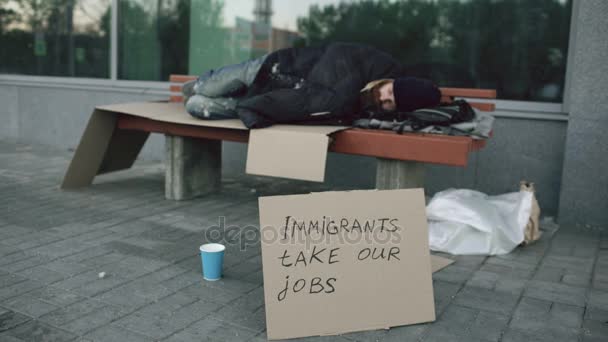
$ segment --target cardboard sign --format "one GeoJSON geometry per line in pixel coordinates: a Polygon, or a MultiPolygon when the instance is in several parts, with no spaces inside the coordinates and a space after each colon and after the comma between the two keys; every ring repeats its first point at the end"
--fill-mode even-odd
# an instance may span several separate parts
{"type": "Polygon", "coordinates": [[[388,328],[395,326],[434,321],[435,317],[424,193],[422,189],[406,190],[333,192],[286,196],[261,197],[259,201],[267,332],[269,340],[321,335],[330,335],[356,331],[388,328]]]}

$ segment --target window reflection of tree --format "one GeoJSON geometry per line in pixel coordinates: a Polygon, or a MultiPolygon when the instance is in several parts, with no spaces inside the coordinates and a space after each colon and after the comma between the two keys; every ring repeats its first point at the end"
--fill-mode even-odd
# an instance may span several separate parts
{"type": "MultiPolygon", "coordinates": [[[[0,45],[11,47],[0,52],[1,67],[0,72],[5,73],[34,74],[38,75],[103,77],[107,75],[108,63],[108,43],[107,38],[100,30],[99,18],[95,21],[88,19],[89,24],[86,29],[75,26],[77,22],[75,17],[76,9],[83,0],[5,0],[0,3],[5,10],[0,11],[0,45]]],[[[97,7],[104,4],[109,7],[109,0],[97,1],[97,7]]]]}
{"type": "Polygon", "coordinates": [[[369,44],[389,52],[408,66],[407,70],[417,76],[428,77],[445,86],[497,88],[500,99],[510,99],[546,101],[561,101],[568,42],[571,0],[545,0],[529,1],[509,0],[497,1],[477,0],[461,1],[441,0],[437,1],[411,0],[394,1],[382,0],[365,0],[321,6],[315,5],[310,7],[308,16],[298,19],[298,28],[305,38],[298,45],[316,44],[334,41],[348,41],[369,44]]]}

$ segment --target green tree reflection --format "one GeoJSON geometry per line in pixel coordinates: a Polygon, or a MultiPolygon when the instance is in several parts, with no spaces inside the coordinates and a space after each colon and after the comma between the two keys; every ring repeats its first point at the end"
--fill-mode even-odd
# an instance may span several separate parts
{"type": "Polygon", "coordinates": [[[0,72],[9,73],[62,76],[106,77],[108,72],[108,39],[98,29],[100,25],[96,22],[100,18],[90,18],[91,24],[86,30],[75,31],[75,8],[80,5],[80,0],[5,0],[0,2],[2,9],[0,13],[0,44],[11,48],[0,50],[0,72]]]}
{"type": "Polygon", "coordinates": [[[298,28],[305,38],[300,44],[316,44],[334,41],[348,41],[369,44],[391,53],[405,64],[412,75],[430,78],[444,86],[497,88],[500,98],[509,99],[547,101],[561,101],[565,70],[571,8],[571,1],[549,0],[504,0],[500,1],[474,0],[463,1],[443,0],[432,1],[418,0],[391,1],[387,0],[364,0],[323,6],[311,6],[308,16],[298,19],[298,28]]]}

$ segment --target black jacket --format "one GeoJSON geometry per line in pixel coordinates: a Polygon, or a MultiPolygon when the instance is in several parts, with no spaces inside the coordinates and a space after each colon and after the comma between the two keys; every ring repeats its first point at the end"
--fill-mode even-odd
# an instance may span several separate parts
{"type": "MultiPolygon", "coordinates": [[[[234,111],[249,128],[263,127],[276,123],[324,123],[348,123],[357,117],[360,91],[368,82],[379,79],[403,76],[401,64],[389,54],[368,46],[344,43],[333,43],[322,47],[290,48],[276,51],[263,58],[209,72],[198,79],[197,94],[209,97],[231,97],[236,98],[234,111]]],[[[198,116],[190,110],[191,114],[198,116]]]]}

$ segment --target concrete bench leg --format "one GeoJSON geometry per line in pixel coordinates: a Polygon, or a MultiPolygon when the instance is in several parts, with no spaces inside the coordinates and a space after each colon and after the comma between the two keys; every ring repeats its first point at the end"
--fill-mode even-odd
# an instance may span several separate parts
{"type": "Polygon", "coordinates": [[[166,170],[165,179],[165,195],[166,199],[177,200],[184,200],[211,193],[219,190],[221,181],[221,140],[198,139],[185,137],[165,135],[165,166],[166,170]]]}
{"type": "Polygon", "coordinates": [[[424,183],[425,167],[424,163],[387,159],[381,158],[377,158],[376,188],[382,190],[416,188],[424,188],[424,183]]]}

